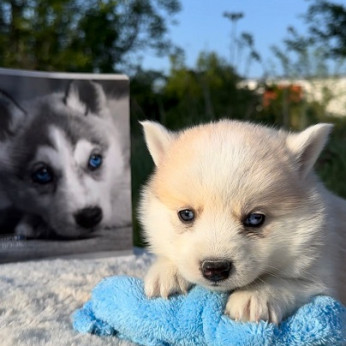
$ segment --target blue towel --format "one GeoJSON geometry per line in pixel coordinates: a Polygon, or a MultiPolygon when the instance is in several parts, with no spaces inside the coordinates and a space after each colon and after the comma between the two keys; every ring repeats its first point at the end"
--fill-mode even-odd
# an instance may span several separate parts
{"type": "Polygon", "coordinates": [[[295,314],[282,322],[278,327],[263,321],[256,323],[247,323],[235,322],[223,314],[224,307],[227,300],[227,294],[213,292],[198,286],[192,288],[187,295],[176,295],[167,300],[162,298],[147,299],[144,293],[143,282],[136,278],[120,276],[103,279],[93,290],[91,299],[79,310],[74,313],[73,320],[74,328],[79,332],[96,334],[102,336],[116,336],[143,345],[275,345],[346,345],[346,308],[331,297],[323,296],[317,296],[309,303],[297,310],[295,314]]]}

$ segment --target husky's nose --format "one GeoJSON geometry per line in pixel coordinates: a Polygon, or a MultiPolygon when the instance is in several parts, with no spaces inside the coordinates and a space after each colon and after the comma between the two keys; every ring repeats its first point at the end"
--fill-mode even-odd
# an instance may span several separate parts
{"type": "Polygon", "coordinates": [[[78,225],[82,227],[87,229],[92,228],[99,224],[102,219],[103,215],[102,214],[102,209],[98,207],[90,207],[79,210],[76,214],[75,212],[74,216],[75,220],[78,225]]]}
{"type": "Polygon", "coordinates": [[[232,262],[225,260],[215,260],[209,259],[211,260],[204,260],[201,264],[201,269],[203,277],[210,281],[216,282],[227,279],[229,277],[232,266],[232,262]]]}

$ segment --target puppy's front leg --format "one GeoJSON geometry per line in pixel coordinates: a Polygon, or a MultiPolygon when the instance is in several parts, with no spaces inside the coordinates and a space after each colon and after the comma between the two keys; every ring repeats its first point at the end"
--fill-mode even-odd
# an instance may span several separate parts
{"type": "Polygon", "coordinates": [[[178,271],[177,267],[169,260],[160,256],[156,261],[150,268],[145,278],[144,283],[145,292],[148,297],[155,297],[160,296],[166,298],[170,295],[176,293],[186,293],[190,287],[192,285],[182,277],[178,271]]]}
{"type": "Polygon", "coordinates": [[[268,321],[276,324],[280,323],[282,319],[293,313],[296,309],[309,301],[312,296],[323,293],[324,289],[322,286],[315,282],[297,279],[271,278],[263,278],[263,282],[257,282],[246,287],[237,290],[232,293],[229,298],[226,306],[225,313],[235,320],[256,322],[260,320],[268,321]]]}

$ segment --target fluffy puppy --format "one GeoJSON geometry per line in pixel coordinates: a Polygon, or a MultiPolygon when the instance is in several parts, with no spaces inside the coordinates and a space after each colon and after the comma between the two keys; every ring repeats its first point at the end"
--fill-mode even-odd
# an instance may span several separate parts
{"type": "Polygon", "coordinates": [[[224,312],[235,320],[248,321],[264,320],[277,323],[319,293],[333,295],[345,302],[345,274],[341,264],[346,262],[345,254],[346,202],[326,190],[314,173],[312,168],[325,144],[332,127],[328,124],[316,124],[299,133],[290,133],[245,122],[223,120],[218,122],[197,126],[178,132],[170,132],[159,124],[147,121],[142,123],[148,148],[156,166],[155,171],[144,188],[140,205],[140,217],[150,249],[158,257],[145,278],[145,291],[148,297],[160,296],[167,297],[171,294],[185,292],[194,284],[202,285],[212,290],[231,292],[224,312]]]}

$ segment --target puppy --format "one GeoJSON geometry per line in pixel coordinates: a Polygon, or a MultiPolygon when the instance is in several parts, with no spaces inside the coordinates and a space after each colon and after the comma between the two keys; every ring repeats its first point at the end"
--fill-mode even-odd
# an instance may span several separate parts
{"type": "Polygon", "coordinates": [[[139,216],[150,248],[157,258],[145,278],[145,292],[148,297],[162,296],[166,297],[174,293],[185,293],[194,283],[213,290],[231,292],[224,312],[233,319],[243,321],[255,321],[264,320],[278,324],[284,318],[318,294],[332,295],[346,303],[345,263],[346,231],[346,202],[326,190],[313,171],[313,166],[325,144],[332,127],[328,124],[314,125],[299,133],[290,133],[245,122],[224,120],[217,122],[193,127],[180,132],[170,132],[159,124],[148,121],[142,123],[148,149],[156,166],[155,171],[142,191],[139,216]]]}
{"type": "Polygon", "coordinates": [[[12,226],[16,235],[26,238],[35,238],[55,235],[67,238],[74,238],[87,235],[92,231],[105,227],[123,226],[131,222],[129,183],[126,179],[126,164],[116,128],[107,104],[107,98],[100,84],[88,81],[72,81],[64,92],[50,94],[20,105],[4,92],[0,92],[0,225],[2,232],[12,226]]]}

